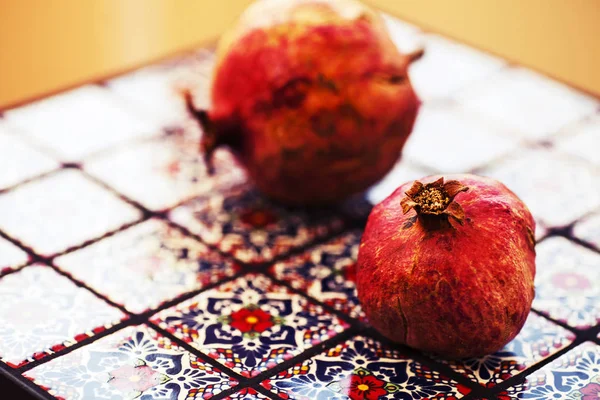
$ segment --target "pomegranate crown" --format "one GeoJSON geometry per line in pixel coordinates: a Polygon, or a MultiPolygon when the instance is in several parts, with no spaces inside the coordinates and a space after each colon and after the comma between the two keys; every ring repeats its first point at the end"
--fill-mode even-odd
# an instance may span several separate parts
{"type": "Polygon", "coordinates": [[[405,196],[401,201],[401,206],[404,214],[408,213],[411,209],[415,209],[418,216],[442,216],[451,217],[461,225],[465,216],[463,208],[453,200],[457,194],[468,190],[468,187],[455,180],[450,180],[444,183],[444,178],[442,177],[434,182],[428,184],[424,184],[419,181],[415,181],[410,189],[405,192],[405,196]]]}

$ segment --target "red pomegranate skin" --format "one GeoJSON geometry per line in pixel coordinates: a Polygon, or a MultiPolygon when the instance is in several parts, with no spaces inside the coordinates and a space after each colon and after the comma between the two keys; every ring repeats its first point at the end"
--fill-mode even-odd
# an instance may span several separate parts
{"type": "Polygon", "coordinates": [[[212,107],[208,112],[213,137],[203,146],[210,152],[212,145],[226,144],[230,146],[261,191],[279,201],[294,205],[314,205],[334,203],[365,189],[383,177],[395,164],[412,129],[420,103],[412,88],[407,73],[410,57],[400,54],[388,35],[379,16],[355,1],[269,1],[287,10],[280,13],[268,10],[281,17],[272,22],[246,26],[225,37],[218,49],[217,63],[212,83],[212,107]],[[358,10],[350,16],[340,14],[338,3],[350,4],[358,10]]]}
{"type": "MultiPolygon", "coordinates": [[[[501,183],[493,179],[472,175],[444,175],[445,180],[455,180],[468,187],[468,191],[458,193],[454,199],[464,210],[463,224],[449,218],[450,223],[440,227],[426,226],[413,208],[404,215],[401,202],[414,182],[405,183],[372,210],[360,245],[356,275],[359,300],[371,324],[383,335],[396,342],[450,359],[481,356],[499,350],[516,336],[524,324],[534,297],[535,256],[534,239],[535,223],[527,207],[517,196],[501,183]]],[[[423,178],[420,182],[430,183],[440,179],[442,175],[423,178]]]]}

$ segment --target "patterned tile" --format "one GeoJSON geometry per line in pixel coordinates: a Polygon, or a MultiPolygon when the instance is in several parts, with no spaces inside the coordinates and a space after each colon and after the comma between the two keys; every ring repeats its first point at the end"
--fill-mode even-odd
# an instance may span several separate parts
{"type": "Polygon", "coordinates": [[[499,70],[505,65],[504,61],[437,35],[429,34],[424,36],[424,43],[425,51],[424,56],[410,67],[410,79],[419,97],[425,101],[437,98],[445,98],[451,96],[460,89],[473,83],[481,80],[499,70]]]}
{"type": "Polygon", "coordinates": [[[0,275],[19,267],[25,264],[29,259],[28,255],[26,253],[10,242],[1,237],[0,238],[0,275]]]}
{"type": "Polygon", "coordinates": [[[227,400],[245,400],[264,399],[268,399],[268,397],[259,392],[255,389],[251,388],[245,388],[225,398],[227,400]]]}
{"type": "Polygon", "coordinates": [[[108,305],[88,291],[78,287],[66,278],[58,274],[49,267],[41,265],[34,265],[0,278],[0,359],[12,367],[18,367],[70,346],[100,332],[125,318],[123,313],[108,305]]]}
{"type": "Polygon", "coordinates": [[[599,104],[597,100],[579,93],[574,90],[526,69],[518,68],[511,68],[503,71],[484,83],[464,93],[461,102],[467,107],[489,117],[491,121],[495,121],[503,124],[529,139],[540,139],[555,133],[568,124],[576,121],[595,111],[599,104]]]}
{"type": "Polygon", "coordinates": [[[140,212],[101,187],[85,178],[78,171],[66,170],[45,178],[28,183],[0,196],[0,211],[0,228],[10,235],[30,246],[43,255],[50,255],[86,241],[100,236],[140,217],[140,212]]]}
{"type": "Polygon", "coordinates": [[[462,111],[451,105],[425,105],[420,112],[413,131],[408,141],[403,153],[406,158],[443,173],[461,173],[468,172],[489,162],[505,154],[517,145],[517,141],[513,138],[498,131],[492,125],[462,111]]]}
{"type": "Polygon", "coordinates": [[[276,278],[286,282],[296,289],[300,290],[315,298],[352,317],[366,321],[366,317],[361,309],[356,293],[355,278],[355,265],[357,258],[361,232],[353,231],[321,245],[316,246],[310,250],[286,260],[278,262],[270,268],[270,273],[276,278]]]}
{"type": "Polygon", "coordinates": [[[238,266],[216,254],[194,239],[185,236],[178,230],[171,227],[162,221],[151,219],[94,244],[56,259],[57,266],[124,307],[131,312],[138,313],[158,307],[164,302],[187,292],[198,289],[237,273],[238,266]]]}
{"type": "Polygon", "coordinates": [[[85,164],[86,170],[123,194],[152,210],[162,210],[203,193],[207,193],[219,186],[241,183],[246,178],[244,173],[236,164],[231,153],[225,150],[216,151],[214,160],[215,176],[209,176],[202,155],[199,151],[199,136],[190,137],[183,134],[172,134],[167,139],[150,141],[140,145],[126,148],[85,164]]]}
{"type": "Polygon", "coordinates": [[[596,213],[587,217],[575,225],[573,232],[575,236],[594,245],[600,250],[600,213],[596,213]]]}
{"type": "Polygon", "coordinates": [[[0,190],[2,190],[43,173],[58,167],[58,163],[35,149],[28,146],[20,139],[16,133],[12,132],[0,125],[0,172],[0,190]]]}
{"type": "Polygon", "coordinates": [[[358,336],[303,362],[264,381],[261,385],[286,399],[302,400],[323,399],[441,399],[457,399],[468,393],[469,389],[432,370],[416,361],[406,357],[397,350],[391,349],[372,339],[358,336]]]}
{"type": "Polygon", "coordinates": [[[127,112],[124,104],[122,104],[105,89],[96,86],[88,85],[5,113],[6,120],[22,129],[24,133],[55,152],[62,161],[77,161],[89,154],[106,148],[128,139],[157,133],[157,131],[144,121],[127,112]]]}
{"type": "Polygon", "coordinates": [[[188,352],[150,328],[142,325],[126,328],[79,349],[26,372],[25,376],[57,398],[70,399],[104,399],[117,400],[124,399],[160,399],[179,400],[208,399],[221,392],[237,385],[237,381],[188,352]]]}
{"type": "Polygon", "coordinates": [[[557,148],[562,151],[569,153],[587,160],[600,168],[600,155],[598,151],[600,148],[600,116],[597,116],[589,121],[583,123],[573,132],[563,137],[557,141],[557,148]]]}
{"type": "Polygon", "coordinates": [[[587,400],[596,400],[600,394],[600,347],[590,342],[585,343],[573,349],[548,365],[528,376],[525,383],[514,386],[498,396],[500,400],[515,399],[557,399],[572,400],[576,399],[587,400]]]}
{"type": "Polygon", "coordinates": [[[255,376],[343,331],[348,325],[334,316],[327,313],[319,306],[310,302],[302,296],[292,293],[286,288],[273,283],[270,279],[264,276],[251,274],[207,291],[181,304],[160,313],[152,321],[211,357],[244,376],[248,377],[255,376]]]}
{"type": "Polygon", "coordinates": [[[422,178],[426,176],[434,174],[435,172],[409,162],[402,157],[395,165],[390,172],[377,183],[368,190],[366,198],[373,204],[377,204],[389,196],[399,187],[406,182],[422,178]]]}
{"type": "Polygon", "coordinates": [[[481,174],[498,179],[519,196],[527,205],[536,219],[541,221],[549,227],[563,226],[567,225],[588,212],[600,207],[600,175],[578,160],[570,159],[551,151],[540,150],[520,151],[516,156],[506,159],[500,164],[482,171],[481,174]]]}
{"type": "Polygon", "coordinates": [[[517,337],[498,352],[484,357],[455,361],[441,361],[448,363],[453,369],[485,387],[492,387],[556,353],[574,341],[575,335],[567,330],[531,312],[525,325],[517,337]]]}
{"type": "Polygon", "coordinates": [[[330,210],[316,210],[288,209],[270,202],[249,186],[244,185],[236,188],[196,199],[170,212],[170,218],[201,237],[205,242],[216,245],[223,251],[231,254],[240,261],[256,263],[269,260],[286,253],[294,248],[307,244],[316,239],[341,229],[343,225],[342,219],[330,210]]]}
{"type": "Polygon", "coordinates": [[[536,288],[536,296],[533,303],[533,307],[555,319],[574,327],[583,329],[600,323],[600,254],[587,249],[561,237],[550,237],[536,246],[537,257],[536,288]]]}

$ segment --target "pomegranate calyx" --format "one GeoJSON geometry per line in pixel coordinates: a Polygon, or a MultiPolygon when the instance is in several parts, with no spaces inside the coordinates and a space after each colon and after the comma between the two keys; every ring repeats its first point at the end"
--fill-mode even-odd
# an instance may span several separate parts
{"type": "Polygon", "coordinates": [[[431,220],[433,218],[442,220],[450,217],[460,224],[462,224],[465,216],[463,208],[454,199],[457,194],[468,190],[468,187],[455,180],[451,180],[444,183],[444,177],[426,185],[416,180],[410,189],[405,192],[405,196],[401,201],[401,206],[404,214],[408,213],[412,208],[416,211],[417,215],[423,219],[431,220]]]}

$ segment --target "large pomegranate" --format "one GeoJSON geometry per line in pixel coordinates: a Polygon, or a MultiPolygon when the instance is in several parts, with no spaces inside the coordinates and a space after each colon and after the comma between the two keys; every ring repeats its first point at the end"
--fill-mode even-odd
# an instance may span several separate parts
{"type": "Polygon", "coordinates": [[[372,325],[388,338],[415,348],[450,358],[481,356],[497,351],[517,335],[527,318],[534,295],[535,256],[534,221],[529,211],[516,195],[498,181],[473,175],[448,175],[427,177],[420,181],[406,183],[375,207],[369,217],[359,250],[356,275],[358,294],[361,304],[372,325]]]}
{"type": "Polygon", "coordinates": [[[388,35],[384,23],[377,13],[354,0],[262,0],[250,6],[241,17],[236,27],[225,35],[218,45],[216,65],[211,88],[212,106],[211,110],[194,110],[188,95],[188,106],[204,128],[203,149],[208,158],[217,146],[228,145],[239,158],[260,190],[272,198],[288,204],[305,205],[334,203],[350,195],[364,190],[384,176],[396,162],[403,146],[412,129],[419,105],[407,74],[407,67],[416,55],[401,55],[388,35]]]}

